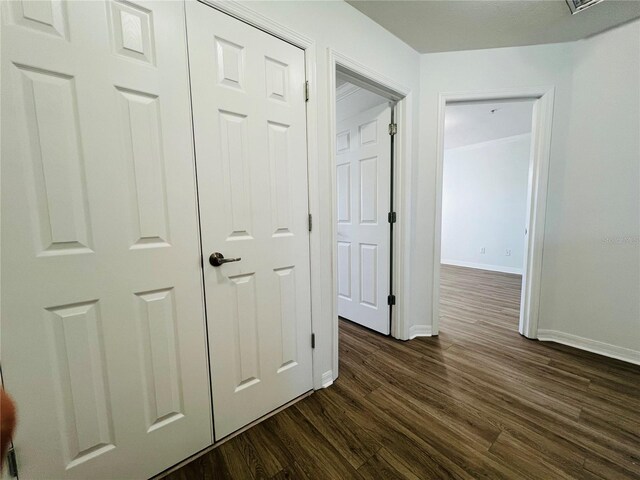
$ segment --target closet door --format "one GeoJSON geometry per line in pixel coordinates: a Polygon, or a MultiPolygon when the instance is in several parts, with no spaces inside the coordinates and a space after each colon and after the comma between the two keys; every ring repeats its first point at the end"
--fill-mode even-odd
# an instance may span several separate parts
{"type": "Polygon", "coordinates": [[[303,51],[201,3],[188,2],[186,6],[198,178],[213,391],[215,434],[218,440],[312,388],[308,206],[303,51]],[[213,267],[207,260],[215,252],[239,260],[213,267]]]}
{"type": "Polygon", "coordinates": [[[21,478],[148,478],[212,443],[211,420],[189,100],[183,4],[179,2],[110,1],[63,2],[54,0],[2,2],[2,232],[1,255],[2,293],[2,371],[6,388],[17,402],[19,419],[15,443],[21,478]]]}

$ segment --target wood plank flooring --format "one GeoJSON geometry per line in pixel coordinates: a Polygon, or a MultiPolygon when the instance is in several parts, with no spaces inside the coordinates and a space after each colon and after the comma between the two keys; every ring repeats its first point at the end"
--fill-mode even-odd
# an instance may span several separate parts
{"type": "Polygon", "coordinates": [[[389,339],[343,320],[340,326],[340,376],[333,386],[315,393],[165,477],[169,479],[443,479],[450,478],[569,479],[640,479],[640,367],[559,345],[528,340],[517,334],[520,276],[443,266],[442,276],[440,336],[404,342],[389,339]]]}

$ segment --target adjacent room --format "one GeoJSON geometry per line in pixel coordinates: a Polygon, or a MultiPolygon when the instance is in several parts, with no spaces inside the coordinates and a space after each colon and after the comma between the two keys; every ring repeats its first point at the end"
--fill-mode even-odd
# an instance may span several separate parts
{"type": "Polygon", "coordinates": [[[0,3],[0,279],[0,474],[2,480],[257,479],[640,479],[640,0],[405,1],[395,0],[7,0],[0,3]]]}
{"type": "Polygon", "coordinates": [[[522,288],[527,263],[525,257],[528,245],[528,220],[531,216],[529,174],[532,168],[531,140],[533,101],[528,98],[516,101],[457,103],[446,105],[445,118],[441,226],[440,307],[440,327],[442,331],[455,328],[487,330],[489,326],[504,328],[517,334],[519,326],[522,288]]]}

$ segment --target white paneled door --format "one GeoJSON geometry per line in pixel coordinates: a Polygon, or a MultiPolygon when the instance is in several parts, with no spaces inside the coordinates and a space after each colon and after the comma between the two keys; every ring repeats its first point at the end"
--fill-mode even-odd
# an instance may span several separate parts
{"type": "Polygon", "coordinates": [[[214,408],[215,437],[220,439],[312,388],[309,243],[308,216],[304,51],[200,3],[187,1],[187,23],[203,250],[214,408]],[[212,267],[208,257],[216,252],[235,261],[212,267]]]}
{"type": "Polygon", "coordinates": [[[384,334],[389,334],[389,310],[388,303],[390,270],[389,225],[388,220],[390,193],[390,173],[391,151],[388,127],[391,120],[391,107],[386,103],[342,121],[337,125],[336,147],[337,151],[337,215],[338,315],[384,334]]]}
{"type": "Polygon", "coordinates": [[[21,478],[73,479],[98,478],[148,478],[212,443],[212,438],[191,128],[183,6],[182,2],[113,1],[78,2],[44,1],[2,2],[2,257],[2,369],[5,385],[17,402],[19,420],[15,442],[21,478]]]}

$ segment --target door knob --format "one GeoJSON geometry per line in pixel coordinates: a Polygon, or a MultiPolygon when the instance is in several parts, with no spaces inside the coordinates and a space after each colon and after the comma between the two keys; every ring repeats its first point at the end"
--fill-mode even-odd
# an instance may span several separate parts
{"type": "Polygon", "coordinates": [[[222,254],[218,252],[215,252],[210,255],[209,259],[209,263],[214,267],[218,267],[225,263],[236,262],[241,260],[241,258],[240,257],[236,258],[225,258],[222,254]]]}

